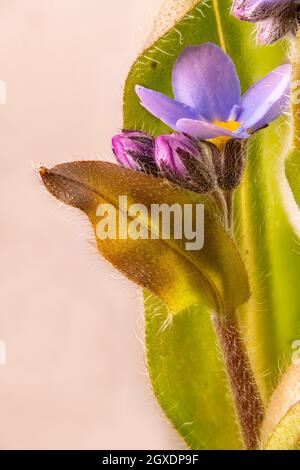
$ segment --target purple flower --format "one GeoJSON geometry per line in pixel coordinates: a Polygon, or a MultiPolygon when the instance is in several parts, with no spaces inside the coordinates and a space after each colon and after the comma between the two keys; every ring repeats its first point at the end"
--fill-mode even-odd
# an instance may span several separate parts
{"type": "Polygon", "coordinates": [[[154,159],[154,142],[152,137],[144,132],[134,131],[124,131],[123,133],[116,135],[112,138],[112,148],[118,162],[129,169],[151,173],[156,171],[156,165],[154,159]]]}
{"type": "Polygon", "coordinates": [[[182,134],[171,134],[169,135],[161,135],[155,139],[155,160],[161,174],[165,177],[181,186],[201,193],[205,193],[211,191],[217,187],[217,180],[213,162],[215,154],[219,151],[212,145],[207,144],[204,142],[196,142],[194,139],[182,134]]]}
{"type": "Polygon", "coordinates": [[[182,132],[199,139],[210,139],[221,148],[231,138],[241,139],[250,137],[252,133],[266,126],[282,114],[288,102],[289,97],[291,69],[289,64],[281,65],[258,82],[241,97],[240,82],[234,65],[230,57],[217,46],[211,43],[206,43],[199,46],[191,46],[186,48],[175,63],[173,70],[172,84],[175,99],[170,98],[160,92],[148,89],[141,86],[136,86],[136,91],[141,101],[142,106],[174,130],[182,132]]]}
{"type": "Polygon", "coordinates": [[[291,33],[296,34],[300,11],[299,0],[233,0],[232,13],[240,19],[246,21],[258,23],[258,40],[263,43],[268,44],[275,42],[287,34],[291,33]]]}

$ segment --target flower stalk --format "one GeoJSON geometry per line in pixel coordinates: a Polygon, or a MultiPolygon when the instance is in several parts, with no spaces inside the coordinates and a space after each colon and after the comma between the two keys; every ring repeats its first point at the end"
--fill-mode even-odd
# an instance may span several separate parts
{"type": "MultiPolygon", "coordinates": [[[[224,318],[217,316],[213,320],[226,367],[228,376],[239,422],[245,446],[249,450],[254,450],[258,448],[259,441],[262,423],[264,416],[264,406],[260,394],[252,369],[236,316],[235,311],[224,318]]],[[[226,204],[227,224],[227,230],[231,237],[234,238],[234,231],[233,227],[234,217],[234,190],[223,191],[224,199],[226,204]]]]}
{"type": "Polygon", "coordinates": [[[227,215],[227,219],[228,229],[230,235],[233,236],[233,199],[234,195],[233,191],[228,191],[224,193],[224,197],[226,202],[227,215]]]}
{"type": "Polygon", "coordinates": [[[218,316],[214,317],[214,323],[223,355],[229,379],[239,421],[245,446],[249,450],[254,450],[258,448],[261,428],[264,415],[264,407],[248,357],[246,350],[235,315],[236,314],[232,314],[223,319],[218,316]]]}

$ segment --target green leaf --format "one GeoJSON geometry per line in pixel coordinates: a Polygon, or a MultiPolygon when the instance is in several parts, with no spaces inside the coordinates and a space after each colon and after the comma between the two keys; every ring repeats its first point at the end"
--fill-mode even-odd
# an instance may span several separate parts
{"type": "Polygon", "coordinates": [[[96,235],[100,217],[96,212],[100,204],[110,204],[115,209],[118,228],[121,220],[122,230],[126,236],[120,238],[120,231],[115,232],[114,238],[102,239],[96,236],[99,251],[118,269],[133,281],[157,294],[175,314],[192,305],[205,303],[222,314],[228,314],[247,300],[249,296],[248,278],[243,264],[235,245],[226,232],[221,222],[218,210],[210,196],[203,196],[183,190],[165,180],[139,173],[111,163],[92,161],[90,162],[75,162],[58,165],[50,170],[42,169],[41,174],[44,183],[49,191],[60,200],[84,211],[92,222],[96,235]],[[182,239],[175,239],[172,231],[170,239],[162,239],[161,222],[158,227],[151,218],[152,205],[166,204],[170,208],[176,203],[180,208],[181,225],[184,220],[184,212],[187,204],[195,208],[196,204],[204,204],[205,239],[203,248],[197,251],[189,250],[186,244],[191,241],[186,238],[184,229],[182,239]],[[131,204],[142,204],[146,209],[146,214],[140,213],[139,217],[131,216],[130,220],[137,219],[146,231],[146,238],[135,240],[129,234],[130,224],[126,220],[131,204]],[[153,239],[150,232],[155,233],[157,239],[153,239]],[[234,275],[239,272],[237,283],[234,275]],[[120,200],[126,195],[127,201],[120,200]]]}
{"type": "MultiPolygon", "coordinates": [[[[275,443],[278,436],[281,436],[281,424],[285,419],[291,409],[298,403],[300,403],[300,365],[294,364],[288,370],[277,387],[271,399],[266,412],[261,434],[261,446],[264,447],[271,442],[275,443]],[[277,438],[273,438],[273,436],[277,436],[277,438]]],[[[292,423],[290,420],[290,429],[285,438],[294,435],[294,437],[298,431],[298,436],[300,436],[300,431],[296,429],[292,429],[292,423]]],[[[280,439],[284,439],[283,435],[280,439]]]]}
{"type": "Polygon", "coordinates": [[[283,377],[271,399],[265,417],[261,434],[261,447],[267,450],[300,450],[300,364],[293,364],[283,377]]]}
{"type": "Polygon", "coordinates": [[[159,300],[149,293],[145,293],[147,362],[153,389],[160,404],[175,427],[183,437],[190,448],[219,450],[226,449],[242,449],[241,438],[233,404],[230,396],[228,383],[221,357],[216,346],[217,340],[208,309],[194,307],[170,320],[167,310],[159,300]]]}
{"type": "MultiPolygon", "coordinates": [[[[287,203],[283,159],[286,148],[289,127],[285,117],[253,137],[245,176],[242,185],[235,198],[235,224],[237,240],[250,277],[251,299],[240,311],[240,319],[253,368],[264,399],[267,403],[279,377],[278,367],[291,352],[291,345],[297,334],[300,317],[300,298],[298,288],[300,271],[299,238],[291,222],[287,203]]],[[[211,41],[225,48],[227,52],[235,61],[244,91],[274,68],[287,60],[284,54],[285,48],[283,42],[273,46],[257,47],[253,35],[253,26],[238,20],[229,15],[231,0],[215,0],[211,2],[198,2],[196,6],[183,2],[181,3],[192,7],[188,14],[178,15],[176,25],[165,26],[163,35],[149,46],[138,58],[131,70],[126,83],[124,97],[124,128],[138,128],[156,135],[172,131],[141,107],[133,88],[137,84],[157,90],[172,97],[171,77],[173,65],[181,51],[189,45],[211,41]]],[[[148,347],[148,356],[155,354],[155,344],[152,349],[148,347]]],[[[191,326],[187,324],[186,328],[188,332],[191,326]]],[[[212,382],[211,387],[212,396],[214,386],[212,382]]]]}
{"type": "Polygon", "coordinates": [[[265,450],[300,450],[300,401],[299,401],[289,409],[285,416],[282,419],[267,443],[265,450]]]}
{"type": "Polygon", "coordinates": [[[294,197],[297,204],[300,208],[300,150],[296,148],[292,148],[288,153],[285,162],[285,167],[286,175],[294,197]]]}

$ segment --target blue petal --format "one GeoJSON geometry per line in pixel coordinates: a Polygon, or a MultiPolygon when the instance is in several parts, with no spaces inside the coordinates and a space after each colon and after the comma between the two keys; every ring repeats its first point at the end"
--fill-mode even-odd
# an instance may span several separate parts
{"type": "Polygon", "coordinates": [[[242,99],[242,110],[238,116],[238,120],[246,130],[254,131],[268,124],[280,116],[284,111],[288,101],[289,97],[291,78],[291,67],[288,63],[284,65],[280,66],[267,75],[246,92],[242,99]]]}
{"type": "Polygon", "coordinates": [[[227,120],[234,105],[239,105],[241,97],[240,84],[234,64],[230,58],[224,51],[214,44],[210,43],[206,43],[199,46],[191,46],[186,48],[178,59],[173,69],[173,89],[176,100],[198,110],[199,114],[209,121],[217,120],[222,121],[227,120]]]}
{"type": "Polygon", "coordinates": [[[193,109],[188,106],[168,97],[162,93],[158,92],[145,88],[141,86],[136,86],[135,90],[141,101],[141,105],[151,113],[173,129],[176,130],[176,123],[179,119],[184,118],[188,118],[193,119],[197,118],[197,112],[193,109]]]}

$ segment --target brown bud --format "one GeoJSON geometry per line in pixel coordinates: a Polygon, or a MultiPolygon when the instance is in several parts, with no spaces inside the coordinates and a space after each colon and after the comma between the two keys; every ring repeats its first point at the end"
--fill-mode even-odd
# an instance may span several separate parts
{"type": "Polygon", "coordinates": [[[213,191],[217,186],[217,181],[213,165],[211,159],[206,153],[208,149],[202,149],[202,158],[198,160],[194,158],[188,153],[178,148],[178,153],[185,168],[187,172],[187,176],[185,178],[186,187],[196,192],[203,194],[213,191]]]}
{"type": "Polygon", "coordinates": [[[247,152],[247,140],[230,139],[225,145],[223,150],[220,164],[216,167],[215,165],[218,179],[218,184],[219,188],[225,191],[232,191],[238,187],[241,182],[245,169],[246,164],[247,152]]]}

